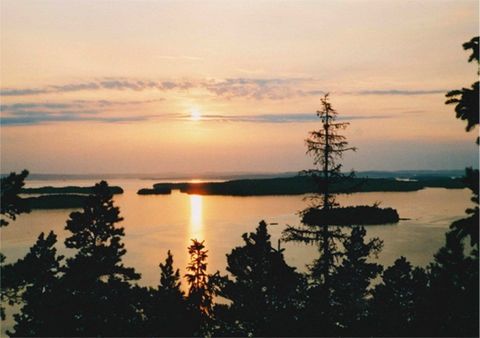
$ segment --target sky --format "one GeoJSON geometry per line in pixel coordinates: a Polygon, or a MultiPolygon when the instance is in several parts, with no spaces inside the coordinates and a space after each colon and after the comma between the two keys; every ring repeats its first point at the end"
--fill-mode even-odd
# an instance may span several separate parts
{"type": "Polygon", "coordinates": [[[466,134],[465,122],[455,119],[454,107],[445,105],[445,93],[450,90],[469,86],[478,78],[476,65],[467,62],[469,54],[462,49],[462,44],[478,34],[478,1],[451,0],[393,1],[122,1],[30,1],[0,0],[1,173],[25,169],[35,173],[159,173],[200,174],[207,172],[271,172],[296,171],[312,167],[312,159],[305,154],[305,139],[310,131],[321,127],[315,113],[320,107],[320,97],[327,92],[341,119],[351,123],[344,134],[358,151],[344,156],[345,170],[456,169],[478,164],[478,148],[474,143],[478,130],[466,134]]]}

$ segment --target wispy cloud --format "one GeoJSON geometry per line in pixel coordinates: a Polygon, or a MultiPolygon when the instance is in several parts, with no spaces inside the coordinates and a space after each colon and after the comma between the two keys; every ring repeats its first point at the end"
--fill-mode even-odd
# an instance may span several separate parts
{"type": "Polygon", "coordinates": [[[311,81],[311,79],[291,78],[269,78],[261,79],[239,78],[231,78],[220,80],[207,79],[205,80],[166,80],[162,81],[129,79],[121,78],[105,78],[99,80],[46,86],[37,88],[6,88],[1,90],[0,96],[29,96],[45,94],[83,91],[116,90],[142,91],[146,90],[169,91],[184,91],[196,88],[205,90],[211,95],[228,99],[241,97],[260,100],[265,99],[279,100],[295,96],[315,95],[306,91],[302,91],[297,89],[300,84],[311,81]]]}
{"type": "MultiPolygon", "coordinates": [[[[236,78],[192,80],[151,80],[127,78],[116,78],[108,77],[84,82],[76,82],[32,88],[5,88],[0,91],[0,96],[30,96],[57,93],[61,93],[85,91],[90,92],[104,90],[127,91],[142,91],[151,90],[163,92],[172,91],[187,91],[193,89],[204,90],[205,94],[226,99],[243,98],[257,100],[282,100],[295,97],[318,96],[326,93],[320,80],[312,78],[246,78],[240,77],[236,78]]],[[[442,94],[448,90],[436,88],[432,89],[376,89],[345,91],[336,91],[335,93],[341,95],[363,95],[404,96],[442,94]]]]}
{"type": "Polygon", "coordinates": [[[6,126],[44,124],[42,123],[57,122],[86,121],[106,122],[108,123],[119,122],[126,122],[143,121],[156,117],[149,115],[119,115],[113,116],[110,114],[106,115],[105,113],[110,112],[116,108],[121,106],[134,107],[145,104],[162,101],[164,99],[156,99],[152,100],[124,101],[102,100],[75,100],[67,102],[43,102],[13,103],[0,106],[1,117],[0,124],[6,126]]]}
{"type": "MultiPolygon", "coordinates": [[[[234,115],[212,114],[206,114],[202,115],[202,121],[234,122],[243,122],[266,123],[295,123],[314,122],[318,122],[319,118],[313,113],[284,113],[282,114],[267,114],[245,115],[234,115]]],[[[346,121],[355,120],[378,119],[386,119],[395,117],[395,115],[347,115],[338,118],[346,121]]],[[[174,118],[182,120],[189,120],[191,115],[184,114],[179,114],[174,118]]]]}
{"type": "Polygon", "coordinates": [[[443,94],[447,92],[449,90],[445,89],[420,90],[409,90],[391,89],[387,89],[385,90],[365,90],[361,91],[353,92],[352,93],[360,95],[388,95],[411,96],[424,95],[439,94],[443,94]]]}
{"type": "Polygon", "coordinates": [[[59,122],[85,121],[110,123],[119,122],[125,122],[144,121],[154,117],[147,115],[115,116],[107,116],[101,115],[101,113],[97,111],[71,111],[67,110],[52,112],[53,111],[37,110],[19,110],[14,113],[7,116],[2,116],[0,119],[0,124],[4,126],[34,125],[48,123],[59,122]]]}

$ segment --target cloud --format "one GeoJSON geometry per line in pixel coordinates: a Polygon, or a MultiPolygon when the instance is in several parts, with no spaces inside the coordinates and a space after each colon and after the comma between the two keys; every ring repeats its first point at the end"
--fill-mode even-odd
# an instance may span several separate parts
{"type": "MultiPolygon", "coordinates": [[[[282,114],[268,114],[246,115],[233,115],[211,114],[206,114],[202,115],[202,121],[234,122],[272,123],[295,123],[314,122],[318,122],[319,118],[313,113],[284,113],[282,114]]],[[[348,121],[353,120],[380,119],[386,119],[395,117],[395,115],[349,115],[347,116],[341,116],[338,120],[348,121]]],[[[190,120],[190,115],[185,114],[175,115],[174,119],[186,120],[190,120]]]]}
{"type": "Polygon", "coordinates": [[[6,116],[1,116],[0,123],[3,126],[35,125],[46,123],[57,122],[86,121],[111,123],[118,122],[125,122],[144,121],[153,117],[146,115],[122,116],[103,116],[97,111],[69,111],[67,110],[59,112],[55,112],[38,110],[24,110],[22,111],[17,111],[13,114],[6,116]]]}
{"type": "Polygon", "coordinates": [[[161,81],[118,78],[105,78],[98,80],[85,82],[69,83],[58,85],[51,85],[38,88],[11,88],[1,89],[0,96],[27,96],[56,93],[61,93],[81,91],[118,90],[142,91],[147,90],[169,91],[176,90],[183,91],[191,89],[202,89],[215,96],[227,98],[251,98],[259,100],[264,99],[271,99],[275,100],[289,98],[289,97],[310,95],[310,93],[301,91],[295,88],[303,82],[311,81],[311,79],[287,78],[271,78],[261,79],[239,78],[231,78],[220,80],[169,80],[161,81]]]}
{"type": "MultiPolygon", "coordinates": [[[[152,90],[163,92],[172,91],[187,91],[191,89],[204,90],[205,94],[227,99],[242,98],[257,100],[280,100],[298,97],[319,96],[325,94],[326,90],[320,89],[322,85],[318,79],[305,77],[293,78],[245,78],[241,77],[237,78],[192,80],[151,80],[128,78],[107,77],[89,81],[52,85],[36,88],[7,88],[0,91],[0,96],[28,96],[57,93],[110,90],[121,91],[134,91],[138,92],[152,90]]],[[[369,90],[339,91],[335,94],[344,95],[369,95],[402,96],[442,94],[448,91],[444,89],[367,89],[369,90]]]]}
{"type": "Polygon", "coordinates": [[[1,105],[0,108],[1,115],[0,124],[4,126],[31,125],[53,122],[87,121],[108,122],[106,123],[121,122],[125,122],[144,121],[156,117],[152,115],[123,115],[119,116],[105,115],[105,113],[122,106],[133,107],[150,103],[158,102],[164,99],[160,99],[129,101],[95,100],[75,100],[67,102],[40,102],[16,103],[1,105]]]}
{"type": "Polygon", "coordinates": [[[447,92],[449,90],[443,89],[421,90],[406,90],[392,89],[388,89],[386,90],[366,90],[362,91],[352,92],[351,93],[359,95],[394,95],[392,96],[400,95],[409,96],[424,95],[439,94],[443,94],[447,92]]]}

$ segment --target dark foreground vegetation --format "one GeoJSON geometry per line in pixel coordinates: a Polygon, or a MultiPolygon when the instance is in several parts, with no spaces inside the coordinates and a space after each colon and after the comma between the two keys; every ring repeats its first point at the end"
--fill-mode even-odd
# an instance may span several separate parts
{"type": "MultiPolygon", "coordinates": [[[[112,192],[105,181],[100,182],[86,199],[82,209],[71,213],[64,228],[68,233],[63,244],[74,252],[68,259],[57,254],[57,236],[52,232],[40,235],[25,257],[8,265],[0,254],[2,319],[4,306],[18,304],[21,310],[14,315],[15,325],[8,335],[21,337],[32,336],[165,336],[429,336],[470,337],[479,335],[479,170],[466,168],[465,184],[472,192],[473,207],[466,210],[466,217],[454,222],[445,236],[445,242],[426,268],[414,267],[403,257],[399,257],[392,266],[382,267],[372,259],[382,251],[382,241],[377,238],[367,239],[360,215],[352,214],[349,224],[334,224],[333,216],[338,205],[331,185],[349,181],[351,176],[342,175],[340,160],[344,152],[354,150],[339,132],[348,125],[339,121],[327,95],[321,99],[322,109],[317,112],[323,128],[311,132],[305,143],[317,166],[306,173],[315,180],[317,188],[308,208],[302,213],[302,224],[285,227],[282,240],[317,245],[318,256],[309,267],[308,273],[302,274],[285,262],[283,248],[273,248],[266,223],[262,221],[254,232],[242,234],[243,243],[227,254],[226,275],[207,273],[208,254],[204,242],[193,239],[188,249],[191,258],[185,276],[188,292],[182,292],[180,272],[173,266],[173,257],[168,250],[165,262],[161,263],[157,287],[142,287],[137,284],[141,276],[132,268],[122,264],[126,249],[123,243],[124,229],[117,224],[122,221],[119,208],[114,205],[112,192]],[[313,217],[318,211],[329,217],[313,217]]],[[[19,215],[30,210],[19,196],[28,172],[13,173],[1,180],[1,226],[6,226],[19,215]]],[[[478,125],[478,81],[471,88],[449,92],[447,103],[456,103],[457,117],[467,121],[467,131],[478,125]]],[[[471,60],[478,61],[478,36],[465,44],[465,49],[473,49],[471,60]]]]}
{"type": "MultiPolygon", "coordinates": [[[[146,188],[140,189],[137,193],[142,195],[159,194],[170,194],[172,190],[179,190],[183,193],[205,195],[257,196],[268,195],[297,195],[314,193],[318,191],[317,185],[314,179],[308,176],[294,176],[296,177],[260,179],[250,179],[234,180],[223,182],[213,182],[193,183],[189,182],[177,183],[159,183],[154,185],[152,189],[146,188]]],[[[461,188],[466,188],[465,184],[461,178],[441,177],[422,177],[415,181],[400,181],[392,178],[388,179],[374,178],[353,178],[348,182],[338,182],[331,185],[332,192],[337,193],[370,192],[405,191],[415,191],[430,187],[439,187],[452,189],[461,188]]]]}

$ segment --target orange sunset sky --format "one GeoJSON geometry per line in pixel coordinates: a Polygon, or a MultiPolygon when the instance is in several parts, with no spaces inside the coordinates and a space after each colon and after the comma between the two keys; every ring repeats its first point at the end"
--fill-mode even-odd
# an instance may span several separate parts
{"type": "Polygon", "coordinates": [[[358,151],[345,157],[345,169],[368,170],[422,169],[458,169],[478,163],[478,148],[474,143],[477,131],[466,134],[464,122],[455,119],[454,107],[444,105],[447,90],[470,86],[478,78],[476,65],[467,62],[468,54],[461,45],[478,34],[478,1],[132,1],[25,1],[1,0],[1,169],[3,173],[25,168],[35,173],[192,173],[238,171],[294,171],[311,167],[311,159],[305,156],[304,140],[308,131],[320,127],[315,118],[321,94],[330,91],[332,103],[342,118],[352,123],[345,134],[358,151]]]}

